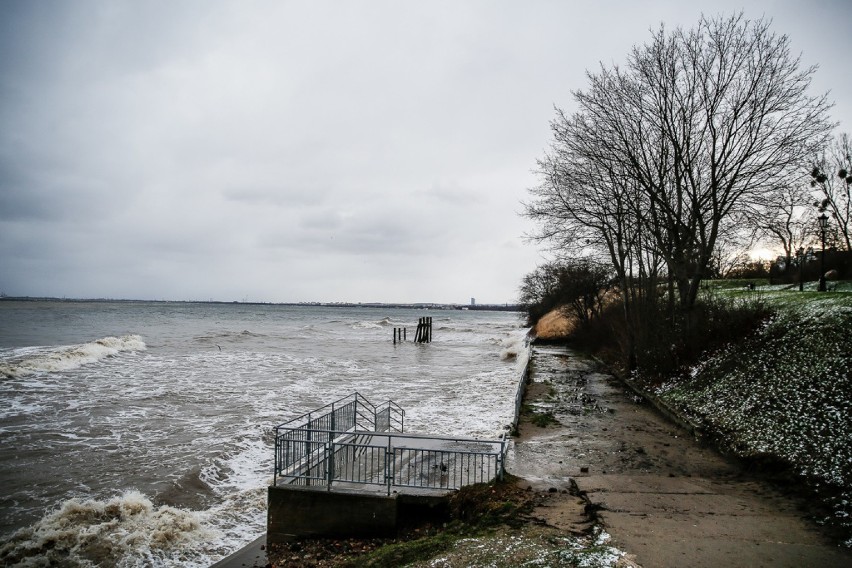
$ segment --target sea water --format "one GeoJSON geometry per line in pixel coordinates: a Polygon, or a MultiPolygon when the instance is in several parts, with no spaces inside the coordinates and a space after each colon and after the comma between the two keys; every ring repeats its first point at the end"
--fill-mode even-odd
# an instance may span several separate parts
{"type": "Polygon", "coordinates": [[[203,303],[18,301],[0,300],[0,535],[0,560],[4,565],[133,566],[208,566],[265,532],[266,488],[272,481],[273,426],[356,391],[374,403],[393,400],[406,410],[406,431],[429,434],[495,438],[504,433],[513,415],[524,334],[518,313],[456,310],[203,303]],[[418,317],[433,317],[433,343],[412,343],[418,317]],[[393,345],[393,328],[408,327],[408,341],[393,345]]]}

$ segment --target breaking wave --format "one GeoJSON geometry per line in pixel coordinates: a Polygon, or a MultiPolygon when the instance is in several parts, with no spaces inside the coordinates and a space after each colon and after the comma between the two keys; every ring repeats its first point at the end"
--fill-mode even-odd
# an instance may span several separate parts
{"type": "Polygon", "coordinates": [[[32,526],[18,530],[0,549],[0,561],[4,565],[41,566],[57,565],[70,566],[114,566],[123,568],[158,565],[162,566],[193,560],[186,557],[188,545],[212,538],[209,529],[204,529],[197,513],[168,506],[155,507],[151,501],[138,491],[128,491],[107,501],[71,499],[63,503],[59,509],[47,515],[32,526]]]}
{"type": "Polygon", "coordinates": [[[359,321],[351,324],[350,327],[353,329],[378,329],[386,327],[393,326],[394,324],[390,317],[385,317],[380,320],[376,321],[359,321]]]}
{"type": "Polygon", "coordinates": [[[16,378],[41,373],[72,370],[87,364],[95,363],[105,358],[114,356],[121,352],[146,350],[146,345],[140,335],[127,335],[120,337],[107,337],[88,343],[67,346],[53,347],[31,347],[15,349],[4,355],[0,365],[0,375],[9,378],[16,378]]]}
{"type": "Polygon", "coordinates": [[[515,333],[502,341],[502,348],[500,354],[501,360],[505,360],[518,359],[520,363],[525,363],[529,355],[529,339],[527,333],[528,330],[522,330],[524,333],[515,333]]]}

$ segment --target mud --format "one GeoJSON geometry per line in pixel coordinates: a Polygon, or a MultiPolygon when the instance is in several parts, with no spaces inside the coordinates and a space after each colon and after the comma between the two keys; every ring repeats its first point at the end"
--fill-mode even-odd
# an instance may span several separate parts
{"type": "Polygon", "coordinates": [[[535,490],[550,491],[552,497],[534,513],[545,523],[572,533],[586,531],[592,522],[600,523],[613,538],[613,544],[628,554],[629,561],[645,567],[692,566],[852,567],[852,553],[837,547],[807,518],[808,502],[744,471],[740,465],[696,441],[685,431],[665,419],[592,361],[566,349],[537,346],[518,437],[506,467],[535,490]],[[551,414],[556,423],[536,427],[530,419],[536,414],[551,414]]]}

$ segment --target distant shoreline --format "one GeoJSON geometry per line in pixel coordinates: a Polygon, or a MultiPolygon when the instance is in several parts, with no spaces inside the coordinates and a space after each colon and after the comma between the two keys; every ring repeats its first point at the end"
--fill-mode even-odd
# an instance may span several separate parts
{"type": "Polygon", "coordinates": [[[477,304],[473,305],[465,304],[417,303],[391,303],[373,302],[365,303],[343,302],[267,302],[196,300],[150,300],[99,298],[69,298],[47,297],[13,296],[0,296],[0,301],[37,302],[97,303],[150,303],[183,304],[237,305],[260,306],[332,307],[349,308],[374,308],[452,310],[489,311],[523,311],[520,305],[514,304],[477,304]]]}

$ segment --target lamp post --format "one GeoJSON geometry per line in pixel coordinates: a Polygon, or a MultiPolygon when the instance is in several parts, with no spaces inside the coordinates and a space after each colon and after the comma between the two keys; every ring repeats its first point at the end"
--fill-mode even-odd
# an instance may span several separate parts
{"type": "Polygon", "coordinates": [[[797,264],[798,268],[799,286],[799,292],[803,291],[803,263],[804,265],[805,252],[803,247],[800,247],[796,252],[797,264]]]}
{"type": "Polygon", "coordinates": [[[820,268],[819,286],[818,290],[822,292],[828,291],[827,290],[825,275],[825,236],[828,223],[828,217],[824,212],[818,219],[821,231],[822,250],[820,268]]]}

